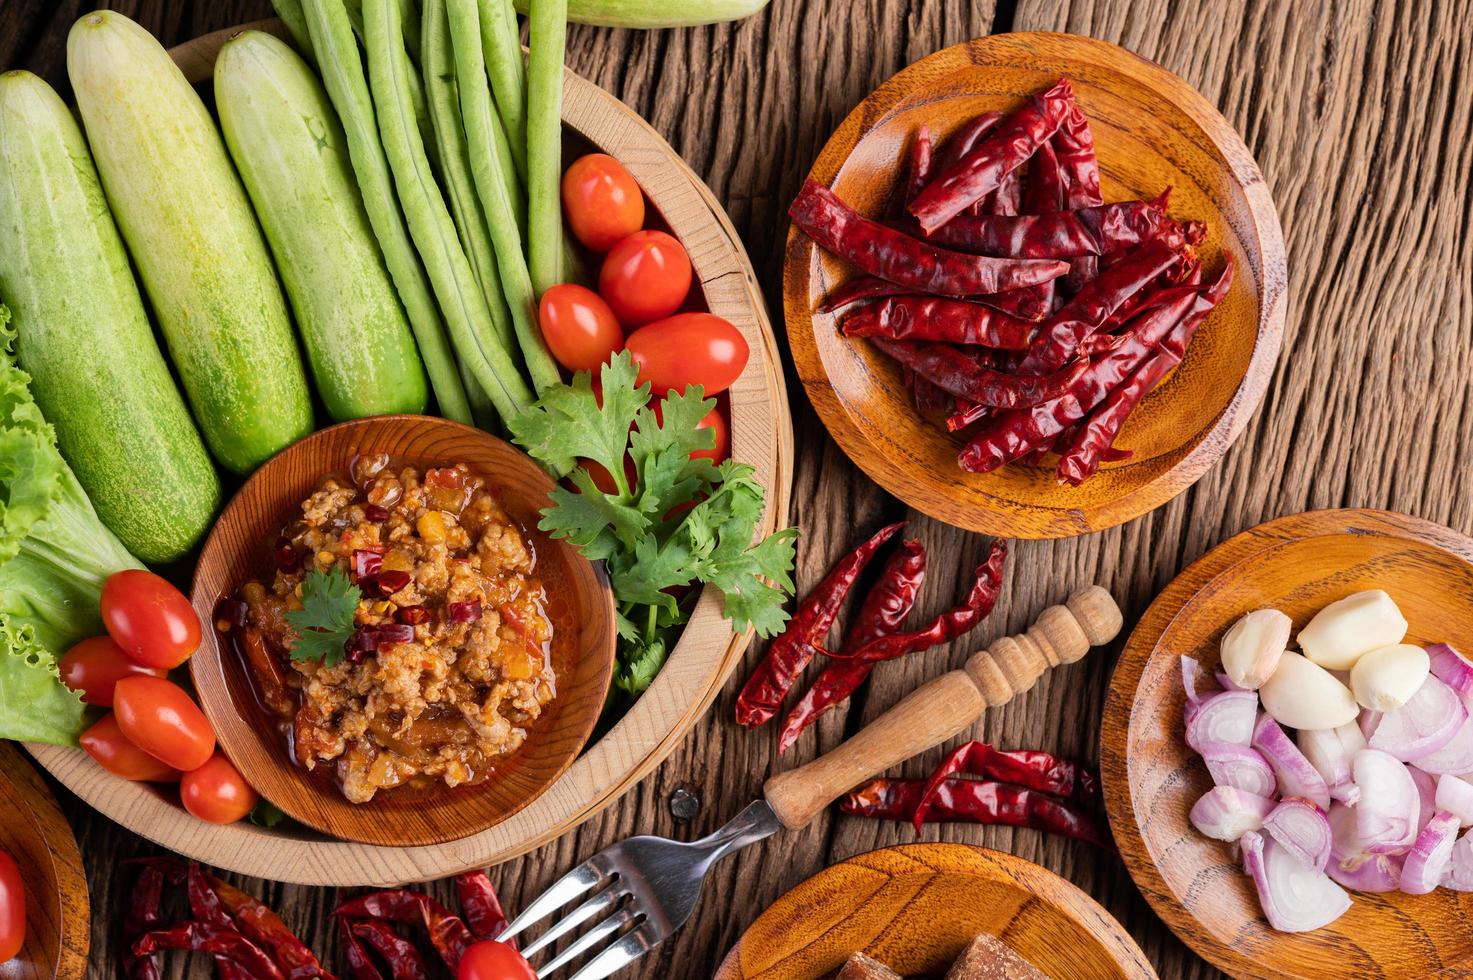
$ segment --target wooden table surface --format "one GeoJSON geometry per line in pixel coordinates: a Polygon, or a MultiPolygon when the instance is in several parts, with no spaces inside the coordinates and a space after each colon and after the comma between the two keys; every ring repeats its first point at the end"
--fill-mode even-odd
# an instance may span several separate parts
{"type": "MultiPolygon", "coordinates": [[[[1217,105],[1253,150],[1279,208],[1290,258],[1291,290],[1283,356],[1262,408],[1222,464],[1170,505],[1119,529],[1066,541],[1017,543],[1002,601],[973,639],[882,667],[846,711],[835,711],[785,759],[775,757],[772,732],[739,729],[731,718],[739,677],[663,766],[599,818],[557,842],[491,872],[509,908],[516,909],[574,863],[633,832],[686,837],[708,833],[757,795],[765,777],[834,745],[920,682],[956,665],[998,631],[1013,631],[1076,586],[1097,580],[1117,594],[1130,624],[1176,572],[1224,538],[1266,519],[1311,508],[1363,505],[1407,511],[1473,534],[1473,151],[1473,26],[1473,0],[1385,3],[1351,0],[1197,3],[1160,0],[968,2],[958,0],[773,0],[767,11],[736,25],[646,33],[580,27],[569,31],[569,64],[639,110],[708,182],[742,234],[781,330],[780,259],[788,203],[829,132],[869,91],[906,64],[955,42],[998,31],[1069,30],[1117,42],[1181,75],[1217,105]],[[674,820],[667,800],[682,787],[703,801],[695,819],[674,820]]],[[[862,531],[904,516],[931,551],[930,575],[918,615],[949,605],[987,542],[912,514],[864,479],[827,437],[789,371],[799,451],[792,519],[803,528],[798,585],[806,590],[862,531]]],[[[858,852],[917,839],[908,826],[826,815],[806,831],[774,837],[715,868],[692,921],[630,977],[706,977],[749,922],[778,895],[821,868],[858,852]]],[[[932,825],[923,839],[972,842],[1012,852],[1057,871],[1098,898],[1136,937],[1164,978],[1217,976],[1155,919],[1118,860],[1091,847],[1024,830],[932,825]]],[[[1093,758],[1114,648],[1044,678],[1033,692],[985,718],[971,736],[1093,758]]],[[[116,952],[128,874],[116,870],[119,860],[157,850],[58,790],[89,867],[94,915],[91,977],[119,977],[116,952]]],[[[82,0],[5,0],[0,5],[0,66],[30,68],[65,89],[64,43],[70,24],[90,7],[82,0]]],[[[112,0],[168,44],[271,13],[268,0],[112,0]]],[[[336,952],[327,914],[341,896],[330,890],[246,881],[318,950],[336,952]]],[[[166,976],[208,977],[208,963],[172,958],[166,976]]],[[[939,749],[909,764],[906,774],[923,774],[939,757],[939,749]]]]}

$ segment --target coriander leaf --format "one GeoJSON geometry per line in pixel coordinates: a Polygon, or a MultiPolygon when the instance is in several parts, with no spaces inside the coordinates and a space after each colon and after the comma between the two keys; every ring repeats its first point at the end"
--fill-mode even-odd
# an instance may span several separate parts
{"type": "Polygon", "coordinates": [[[774,533],[754,547],[728,557],[720,547],[713,559],[713,571],[708,581],[723,592],[723,612],[738,630],[751,626],[759,636],[768,637],[779,633],[789,616],[782,603],[793,588],[790,572],[794,559],[794,543],[798,535],[797,528],[789,528],[774,533]],[[775,585],[763,580],[770,579],[775,585]]]}
{"type": "Polygon", "coordinates": [[[287,819],[285,813],[264,798],[261,798],[257,805],[248,814],[249,821],[254,825],[269,828],[274,828],[281,824],[287,819]]]}
{"type": "Polygon", "coordinates": [[[361,590],[350,582],[346,572],[339,566],[334,566],[325,572],[315,569],[309,571],[303,581],[301,592],[302,609],[286,612],[285,619],[298,633],[290,651],[292,659],[300,661],[321,660],[324,666],[333,667],[346,655],[346,645],[355,631],[354,618],[361,597],[361,590]]]}
{"type": "Polygon", "coordinates": [[[577,489],[576,493],[558,486],[548,495],[552,505],[543,511],[539,527],[557,539],[567,538],[590,560],[608,559],[620,549],[631,550],[649,527],[649,519],[636,508],[600,491],[587,471],[580,467],[568,477],[577,489]]]}
{"type": "Polygon", "coordinates": [[[662,635],[657,635],[651,642],[636,645],[622,651],[621,661],[614,675],[613,682],[616,688],[632,697],[638,695],[648,688],[668,657],[667,639],[662,635]]]}
{"type": "Polygon", "coordinates": [[[659,404],[658,418],[654,406],[647,406],[638,413],[635,430],[630,435],[630,455],[641,478],[639,505],[644,512],[662,516],[678,505],[689,502],[712,482],[715,472],[708,457],[691,457],[693,452],[712,450],[715,445],[715,432],[699,424],[716,406],[716,400],[703,398],[701,386],[692,386],[684,392],[670,391],[659,404]]]}
{"type": "Polygon", "coordinates": [[[623,490],[625,479],[623,465],[630,429],[638,413],[649,400],[649,384],[636,386],[637,371],[628,352],[620,352],[601,368],[600,384],[603,404],[593,390],[591,375],[587,372],[577,372],[571,385],[550,387],[530,410],[508,420],[507,424],[516,442],[545,466],[570,458],[591,458],[605,467],[623,490]]]}
{"type": "Polygon", "coordinates": [[[676,600],[665,589],[689,585],[696,575],[687,541],[677,534],[663,545],[648,535],[640,540],[633,554],[609,562],[608,568],[611,584],[621,604],[634,603],[668,609],[676,607],[676,600]]]}

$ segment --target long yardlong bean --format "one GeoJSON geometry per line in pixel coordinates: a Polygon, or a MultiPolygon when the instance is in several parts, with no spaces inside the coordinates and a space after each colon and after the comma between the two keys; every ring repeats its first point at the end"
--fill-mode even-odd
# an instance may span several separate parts
{"type": "Polygon", "coordinates": [[[538,393],[562,382],[559,374],[536,323],[536,295],[525,258],[505,174],[494,151],[494,133],[499,124],[492,111],[490,94],[486,79],[476,0],[448,0],[447,7],[463,118],[473,176],[496,253],[502,287],[511,312],[512,321],[533,384],[538,393]]]}
{"type": "Polygon", "coordinates": [[[531,406],[533,395],[495,335],[491,317],[432,172],[413,117],[398,0],[364,0],[364,21],[370,83],[383,143],[413,240],[421,255],[460,356],[504,419],[513,418],[531,406]]]}
{"type": "Polygon", "coordinates": [[[442,415],[468,424],[473,421],[466,394],[445,334],[445,328],[425,274],[398,210],[393,184],[375,120],[374,108],[364,75],[355,35],[343,0],[304,0],[303,8],[313,49],[317,52],[326,88],[344,126],[351,160],[371,224],[415,334],[442,415]]]}
{"type": "Polygon", "coordinates": [[[567,0],[536,0],[530,5],[529,42],[527,143],[528,169],[528,263],[533,285],[538,294],[562,281],[562,239],[563,231],[560,196],[562,129],[561,119],[567,8],[567,0]]]}
{"type": "Polygon", "coordinates": [[[308,61],[315,64],[315,58],[311,40],[301,0],[272,0],[272,4],[278,16],[287,28],[299,53],[308,61]]]}
{"type": "Polygon", "coordinates": [[[483,53],[496,105],[509,143],[516,172],[523,181],[527,178],[526,70],[515,12],[510,0],[479,0],[478,5],[483,53]]]}

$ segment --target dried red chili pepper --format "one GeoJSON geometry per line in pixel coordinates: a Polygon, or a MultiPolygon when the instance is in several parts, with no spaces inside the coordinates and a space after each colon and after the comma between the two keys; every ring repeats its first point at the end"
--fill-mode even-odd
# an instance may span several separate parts
{"type": "Polygon", "coordinates": [[[1043,792],[1082,804],[1098,804],[1100,800],[1098,776],[1085,765],[1039,750],[1000,750],[986,742],[972,741],[959,746],[947,755],[931,775],[916,813],[917,827],[922,822],[929,804],[925,796],[947,779],[960,773],[976,777],[1008,783],[1043,792]]]}
{"type": "Polygon", "coordinates": [[[1037,322],[1046,318],[1052,311],[1052,304],[1048,300],[1049,294],[1045,294],[1035,287],[1026,287],[999,293],[969,297],[973,300],[991,306],[1000,311],[1019,318],[1037,322]]]}
{"type": "Polygon", "coordinates": [[[934,412],[949,411],[953,398],[924,378],[916,377],[914,373],[907,371],[907,383],[913,394],[913,401],[917,411],[923,414],[934,412]]]}
{"type": "MultiPolygon", "coordinates": [[[[844,640],[843,651],[857,650],[872,640],[899,631],[912,607],[926,573],[926,551],[918,540],[906,540],[888,559],[878,579],[867,594],[844,640]]],[[[784,753],[807,727],[814,723],[821,714],[849,697],[870,674],[874,665],[834,662],[827,665],[785,720],[778,741],[779,754],[784,753]]]]}
{"type": "Polygon", "coordinates": [[[952,167],[975,148],[977,144],[1003,117],[1002,112],[988,111],[973,117],[961,125],[945,143],[933,162],[932,173],[934,175],[952,167]]]}
{"type": "Polygon", "coordinates": [[[831,313],[853,304],[882,297],[906,294],[912,291],[907,287],[872,276],[857,276],[846,281],[829,293],[815,311],[819,313],[831,313]]]}
{"type": "Polygon", "coordinates": [[[954,164],[939,171],[937,177],[906,207],[928,234],[943,225],[998,186],[1006,175],[1024,164],[1044,141],[1052,136],[1073,104],[1072,87],[1067,79],[1061,79],[1055,86],[1040,95],[1034,96],[1022,107],[1000,121],[981,142],[954,164]]]}
{"type": "Polygon", "coordinates": [[[884,527],[839,561],[817,586],[796,607],[783,633],[773,640],[737,698],[735,712],[738,723],[749,728],[763,724],[774,716],[796,679],[815,653],[815,645],[822,642],[853,584],[879,548],[905,525],[900,522],[884,527]]]}
{"type": "Polygon", "coordinates": [[[929,180],[933,154],[933,148],[928,126],[922,123],[912,144],[905,194],[905,203],[909,202],[929,180]]]}
{"type": "MultiPolygon", "coordinates": [[[[1108,833],[1096,818],[1046,793],[1010,784],[965,778],[950,778],[938,788],[926,816],[927,822],[959,821],[1030,828],[1086,841],[1113,850],[1108,833]]],[[[840,805],[842,812],[862,816],[911,822],[925,789],[925,779],[881,778],[865,783],[844,797],[840,805]]]]}
{"type": "Polygon", "coordinates": [[[456,876],[455,882],[465,920],[477,940],[495,939],[505,930],[508,921],[493,885],[484,870],[476,870],[456,876]]]}
{"type": "Polygon", "coordinates": [[[246,968],[229,959],[215,957],[216,980],[255,980],[246,968]]]}
{"type": "Polygon", "coordinates": [[[1028,164],[1028,177],[1023,186],[1023,215],[1041,215],[1064,211],[1064,190],[1057,157],[1051,140],[1042,143],[1028,164]]]}
{"type": "Polygon", "coordinates": [[[1004,176],[995,190],[987,200],[984,213],[1004,217],[1018,216],[1021,212],[1022,190],[1023,185],[1021,169],[1015,169],[1004,176]]]}
{"type": "Polygon", "coordinates": [[[292,932],[275,912],[255,897],[213,876],[206,875],[206,879],[223,906],[231,915],[237,928],[248,938],[270,953],[287,980],[335,980],[332,974],[325,970],[312,950],[292,932]]]}
{"type": "Polygon", "coordinates": [[[128,980],[160,980],[161,958],[158,954],[136,955],[131,948],[139,939],[162,921],[161,905],[165,874],[162,868],[146,865],[140,872],[131,893],[122,928],[124,970],[128,980]]]}
{"type": "Polygon", "coordinates": [[[1087,365],[1083,362],[1046,376],[1024,376],[980,366],[976,361],[954,347],[942,343],[896,340],[875,336],[870,340],[879,350],[945,391],[981,406],[1003,409],[1015,409],[1039,404],[1058,397],[1070,389],[1087,365]]]}
{"type": "Polygon", "coordinates": [[[1026,213],[1009,217],[990,215],[957,217],[930,236],[926,240],[955,250],[999,257],[1072,258],[1087,255],[1113,255],[1154,239],[1175,247],[1186,244],[1185,227],[1166,215],[1165,194],[1153,200],[1120,202],[1072,211],[1026,213]]]}
{"type": "Polygon", "coordinates": [[[374,919],[361,919],[352,922],[349,928],[353,936],[378,953],[390,969],[391,980],[429,980],[429,967],[416,947],[400,935],[388,923],[374,919]]]}
{"type": "Polygon", "coordinates": [[[358,897],[342,904],[333,912],[333,916],[366,917],[406,923],[422,923],[428,931],[431,942],[444,962],[453,972],[465,949],[475,941],[473,936],[462,920],[428,895],[404,889],[389,889],[358,897]]]}
{"type": "Polygon", "coordinates": [[[146,933],[133,944],[132,953],[144,957],[165,949],[183,949],[223,956],[235,961],[255,980],[283,980],[280,970],[262,950],[232,927],[216,925],[198,920],[189,920],[164,929],[157,929],[146,933]]]}
{"type": "Polygon", "coordinates": [[[985,305],[958,299],[922,296],[897,296],[885,300],[849,317],[841,323],[842,333],[854,337],[882,337],[901,340],[921,340],[983,346],[998,349],[1027,350],[1037,325],[1033,322],[1010,316],[985,305]]]}
{"type": "Polygon", "coordinates": [[[876,638],[853,650],[835,653],[824,650],[825,655],[844,663],[863,664],[888,660],[948,642],[969,631],[991,612],[1000,591],[1007,547],[1001,540],[994,540],[990,546],[988,558],[977,568],[973,585],[964,603],[943,613],[921,630],[891,634],[876,638]]]}
{"type": "Polygon", "coordinates": [[[1057,159],[1058,169],[1064,189],[1064,207],[1071,210],[1102,204],[1099,172],[1091,128],[1085,115],[1076,103],[1071,105],[1050,140],[1057,159]]]}
{"type": "Polygon", "coordinates": [[[360,939],[352,931],[353,920],[340,917],[336,920],[341,944],[343,948],[344,958],[347,963],[353,980],[383,980],[381,973],[369,957],[367,950],[360,939]]]}
{"type": "Polygon", "coordinates": [[[788,211],[795,224],[824,249],[847,260],[869,274],[930,294],[954,296],[1000,292],[1047,281],[1067,272],[1067,264],[1053,260],[1000,258],[969,255],[936,247],[879,222],[865,218],[845,205],[831,190],[809,179],[788,211]]]}

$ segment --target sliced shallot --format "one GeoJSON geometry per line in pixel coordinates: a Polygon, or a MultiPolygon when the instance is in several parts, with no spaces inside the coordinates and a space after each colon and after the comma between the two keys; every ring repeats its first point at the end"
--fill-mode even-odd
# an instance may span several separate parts
{"type": "Polygon", "coordinates": [[[1199,750],[1216,786],[1227,786],[1260,796],[1269,797],[1276,793],[1276,780],[1272,769],[1262,756],[1252,748],[1234,743],[1208,743],[1199,750]]]}
{"type": "Polygon", "coordinates": [[[1425,647],[1430,659],[1430,672],[1462,697],[1466,699],[1473,695],[1473,663],[1450,645],[1445,643],[1436,643],[1425,647]]]}
{"type": "Polygon", "coordinates": [[[1455,843],[1441,885],[1457,891],[1473,891],[1473,831],[1464,835],[1455,843]]]}
{"type": "Polygon", "coordinates": [[[1334,729],[1314,730],[1302,730],[1298,733],[1297,744],[1302,753],[1321,775],[1328,787],[1332,799],[1352,805],[1359,799],[1359,790],[1353,782],[1350,763],[1355,753],[1366,747],[1366,740],[1355,723],[1351,722],[1334,729]]]}
{"type": "Polygon", "coordinates": [[[1436,750],[1426,754],[1420,755],[1413,760],[1418,768],[1435,775],[1449,774],[1460,775],[1473,773],[1473,716],[1468,716],[1446,743],[1436,750]]]}
{"type": "Polygon", "coordinates": [[[1407,764],[1407,768],[1417,789],[1419,801],[1417,824],[1418,832],[1424,827],[1438,809],[1436,805],[1436,785],[1437,777],[1430,775],[1413,764],[1407,764]]]}
{"type": "Polygon", "coordinates": [[[1450,812],[1457,817],[1461,826],[1473,825],[1473,785],[1458,776],[1450,775],[1443,775],[1438,778],[1434,800],[1437,810],[1450,812]]]}
{"type": "Polygon", "coordinates": [[[1222,691],[1188,703],[1185,711],[1186,723],[1186,743],[1199,753],[1201,746],[1213,742],[1225,742],[1247,745],[1251,742],[1258,713],[1258,696],[1250,691],[1222,691]]]}
{"type": "Polygon", "coordinates": [[[1338,919],[1350,907],[1351,899],[1347,893],[1324,873],[1305,866],[1279,845],[1255,832],[1247,832],[1241,840],[1245,870],[1253,879],[1265,917],[1273,928],[1286,932],[1303,932],[1320,928],[1338,919]]]}
{"type": "Polygon", "coordinates": [[[1303,864],[1316,870],[1324,870],[1331,853],[1332,839],[1331,827],[1324,812],[1312,803],[1302,798],[1289,798],[1279,803],[1263,822],[1263,828],[1271,838],[1303,864]]]}
{"type": "Polygon", "coordinates": [[[1227,786],[1216,786],[1201,797],[1190,810],[1189,819],[1197,830],[1208,837],[1229,842],[1237,841],[1245,833],[1262,829],[1265,819],[1275,808],[1276,804],[1272,799],[1227,786]]]}
{"type": "Polygon", "coordinates": [[[1402,761],[1418,760],[1440,749],[1451,741],[1468,718],[1468,712],[1454,691],[1435,677],[1429,675],[1404,706],[1381,716],[1373,731],[1367,735],[1369,747],[1385,752],[1402,761]]]}
{"type": "Polygon", "coordinates": [[[1338,803],[1332,806],[1327,816],[1333,835],[1331,854],[1325,870],[1339,884],[1357,891],[1374,892],[1388,892],[1396,890],[1399,884],[1403,858],[1393,855],[1373,855],[1366,852],[1357,830],[1357,818],[1354,809],[1338,803]]]}
{"type": "Polygon", "coordinates": [[[1252,746],[1259,751],[1273,769],[1280,795],[1287,797],[1301,797],[1310,800],[1323,809],[1328,809],[1331,801],[1329,789],[1325,780],[1272,717],[1265,715],[1259,719],[1253,733],[1252,746]]]}
{"type": "Polygon", "coordinates": [[[1409,894],[1426,894],[1438,887],[1450,862],[1458,830],[1458,819],[1450,813],[1438,812],[1419,833],[1405,859],[1399,888],[1403,892],[1409,894]]]}
{"type": "Polygon", "coordinates": [[[1417,788],[1407,767],[1391,755],[1374,749],[1366,749],[1356,754],[1352,762],[1353,776],[1361,791],[1361,798],[1354,809],[1358,834],[1367,853],[1375,854],[1401,853],[1410,847],[1417,833],[1420,799],[1417,788]]]}
{"type": "Polygon", "coordinates": [[[1203,670],[1199,661],[1194,658],[1183,655],[1180,660],[1183,687],[1189,704],[1194,704],[1201,700],[1202,696],[1197,691],[1203,670]]]}

